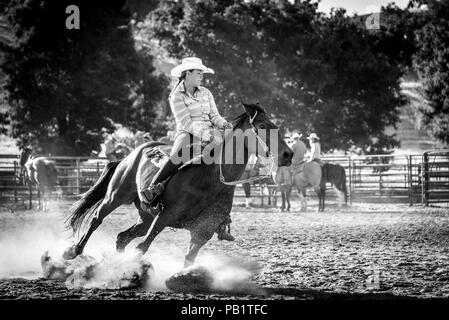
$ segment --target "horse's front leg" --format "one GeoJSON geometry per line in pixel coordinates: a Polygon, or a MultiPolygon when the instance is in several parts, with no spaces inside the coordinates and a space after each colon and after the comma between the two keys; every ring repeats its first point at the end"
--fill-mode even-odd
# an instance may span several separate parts
{"type": "Polygon", "coordinates": [[[145,235],[149,229],[153,220],[153,218],[146,212],[140,208],[140,202],[138,202],[138,206],[136,203],[136,207],[138,207],[139,214],[139,218],[134,226],[118,234],[116,242],[116,248],[118,252],[122,252],[129,243],[138,237],[141,237],[145,235]]]}
{"type": "Polygon", "coordinates": [[[186,268],[192,265],[193,265],[200,250],[212,237],[213,236],[213,232],[206,233],[203,233],[201,237],[196,236],[194,232],[191,232],[191,238],[188,251],[185,257],[184,268],[186,268]]]}
{"type": "Polygon", "coordinates": [[[147,252],[152,242],[158,234],[164,230],[174,219],[174,215],[173,212],[168,212],[165,208],[159,215],[155,217],[145,237],[144,241],[143,241],[135,248],[143,254],[147,252]]]}
{"type": "Polygon", "coordinates": [[[38,210],[43,210],[42,195],[39,185],[36,185],[37,194],[38,202],[38,210]]]}
{"type": "Polygon", "coordinates": [[[42,190],[42,211],[48,211],[49,209],[49,190],[48,190],[44,188],[42,190]]]}

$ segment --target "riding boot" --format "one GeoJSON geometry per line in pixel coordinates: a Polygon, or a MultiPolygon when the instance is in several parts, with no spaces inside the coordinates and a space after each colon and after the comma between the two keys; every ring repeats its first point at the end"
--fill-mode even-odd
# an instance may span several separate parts
{"type": "Polygon", "coordinates": [[[169,159],[164,165],[156,174],[153,179],[151,184],[146,188],[142,189],[140,192],[142,196],[142,200],[151,206],[154,200],[160,195],[161,195],[164,190],[164,186],[162,182],[171,176],[176,173],[181,164],[176,165],[169,159]]]}
{"type": "Polygon", "coordinates": [[[229,228],[230,230],[229,224],[222,224],[218,227],[217,231],[218,237],[219,240],[234,241],[235,239],[228,231],[227,229],[229,228]]]}

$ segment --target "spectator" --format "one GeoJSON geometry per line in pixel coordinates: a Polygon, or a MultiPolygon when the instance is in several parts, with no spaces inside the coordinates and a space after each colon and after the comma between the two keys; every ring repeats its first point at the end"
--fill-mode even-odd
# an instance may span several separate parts
{"type": "Polygon", "coordinates": [[[315,161],[321,164],[321,146],[319,140],[320,140],[316,133],[312,133],[308,138],[311,149],[310,157],[308,161],[309,162],[315,161]]]}
{"type": "Polygon", "coordinates": [[[306,151],[306,147],[305,143],[301,141],[302,134],[300,134],[296,132],[294,132],[291,137],[294,141],[294,142],[291,148],[294,153],[292,160],[292,168],[294,168],[300,165],[304,162],[304,158],[306,151]]]}

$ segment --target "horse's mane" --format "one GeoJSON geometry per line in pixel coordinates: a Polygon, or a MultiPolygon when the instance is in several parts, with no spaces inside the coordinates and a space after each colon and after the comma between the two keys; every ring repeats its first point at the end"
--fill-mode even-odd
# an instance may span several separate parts
{"type": "Polygon", "coordinates": [[[233,119],[232,120],[233,125],[234,123],[234,128],[242,128],[245,122],[248,118],[248,114],[246,112],[238,116],[233,119]]]}
{"type": "MultiPolygon", "coordinates": [[[[232,121],[234,125],[234,129],[238,128],[242,128],[245,122],[249,117],[248,113],[246,112],[245,112],[240,115],[231,120],[232,121]]],[[[264,109],[257,103],[258,104],[252,104],[248,106],[250,106],[256,111],[260,114],[266,114],[264,109]]]]}

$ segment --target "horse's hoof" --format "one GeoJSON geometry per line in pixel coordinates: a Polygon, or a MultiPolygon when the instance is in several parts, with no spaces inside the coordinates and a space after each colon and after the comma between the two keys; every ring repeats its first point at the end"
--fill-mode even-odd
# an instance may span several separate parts
{"type": "Polygon", "coordinates": [[[123,240],[119,240],[120,237],[118,237],[118,239],[116,241],[116,251],[121,253],[122,251],[123,253],[127,244],[123,240]]]}
{"type": "Polygon", "coordinates": [[[117,242],[116,247],[116,251],[119,253],[123,253],[125,249],[125,246],[121,244],[118,244],[117,242]]]}
{"type": "Polygon", "coordinates": [[[72,245],[71,247],[67,248],[63,254],[63,258],[66,260],[71,260],[75,258],[79,255],[78,248],[76,245],[72,245]]]}

